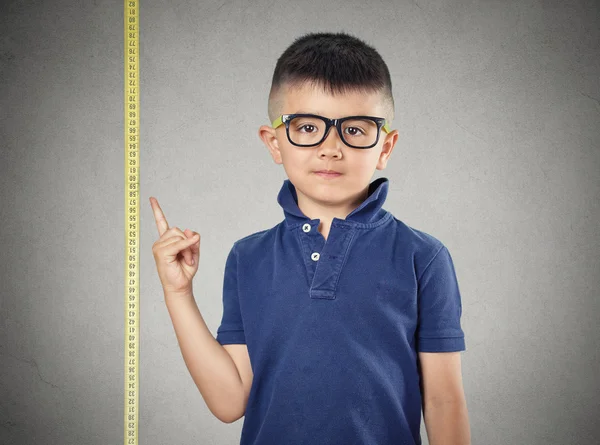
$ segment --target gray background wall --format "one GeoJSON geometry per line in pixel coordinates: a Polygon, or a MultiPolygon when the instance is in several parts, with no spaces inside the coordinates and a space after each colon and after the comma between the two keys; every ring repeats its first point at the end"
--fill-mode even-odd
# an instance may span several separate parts
{"type": "MultiPolygon", "coordinates": [[[[467,350],[461,354],[473,444],[588,444],[600,442],[599,278],[600,104],[599,5],[597,1],[449,1],[209,2],[141,1],[141,285],[140,444],[233,444],[238,442],[243,420],[227,425],[212,417],[185,367],[162,295],[150,246],[158,237],[147,197],[157,196],[171,225],[199,231],[202,237],[200,265],[193,288],[201,312],[215,336],[220,319],[222,280],[226,255],[234,240],[277,224],[284,216],[275,198],[286,173],[273,163],[256,130],[267,122],[267,95],[276,59],[295,37],[310,31],[347,31],[378,48],[391,70],[400,137],[387,169],[373,177],[388,176],[391,185],[385,208],[407,224],[438,237],[452,252],[461,289],[467,350]]],[[[0,211],[2,256],[0,274],[0,444],[115,444],[123,441],[124,209],[123,122],[123,1],[5,1],[0,5],[0,211]]]]}

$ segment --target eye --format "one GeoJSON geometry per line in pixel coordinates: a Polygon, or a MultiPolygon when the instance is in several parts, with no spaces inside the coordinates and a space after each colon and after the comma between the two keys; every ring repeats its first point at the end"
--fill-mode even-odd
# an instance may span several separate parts
{"type": "Polygon", "coordinates": [[[360,135],[361,132],[363,136],[365,133],[363,130],[357,127],[348,127],[344,130],[350,130],[349,134],[352,136],[360,135]]]}
{"type": "Polygon", "coordinates": [[[308,127],[309,129],[314,131],[308,131],[306,132],[310,133],[314,132],[315,126],[311,124],[305,124],[303,125],[302,125],[298,128],[300,131],[308,127]]]}

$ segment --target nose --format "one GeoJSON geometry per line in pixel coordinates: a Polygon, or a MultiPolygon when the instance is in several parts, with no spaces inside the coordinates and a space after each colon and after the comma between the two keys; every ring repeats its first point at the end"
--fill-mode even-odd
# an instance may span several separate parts
{"type": "Polygon", "coordinates": [[[323,152],[335,154],[339,152],[341,147],[345,143],[341,139],[337,129],[334,124],[334,126],[329,127],[329,131],[324,140],[318,145],[323,152]]]}

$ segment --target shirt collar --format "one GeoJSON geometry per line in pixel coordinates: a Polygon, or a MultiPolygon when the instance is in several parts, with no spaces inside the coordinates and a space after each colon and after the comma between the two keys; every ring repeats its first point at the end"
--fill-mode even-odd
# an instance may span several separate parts
{"type": "MultiPolygon", "coordinates": [[[[373,223],[384,217],[388,212],[382,208],[388,193],[389,182],[388,178],[382,177],[371,182],[369,185],[368,197],[342,221],[359,225],[373,223]]],[[[297,202],[297,193],[295,187],[289,179],[285,179],[278,195],[277,200],[280,205],[283,209],[286,223],[290,227],[311,221],[299,208],[297,202]]]]}

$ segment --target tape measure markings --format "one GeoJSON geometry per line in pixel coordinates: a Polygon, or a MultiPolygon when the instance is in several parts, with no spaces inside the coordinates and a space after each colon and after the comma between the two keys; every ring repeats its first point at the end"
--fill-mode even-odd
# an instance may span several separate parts
{"type": "Polygon", "coordinates": [[[139,0],[124,0],[124,121],[125,135],[124,139],[125,205],[125,316],[124,339],[125,352],[124,363],[124,445],[138,445],[139,385],[138,373],[139,357],[139,224],[139,77],[139,0]]]}

